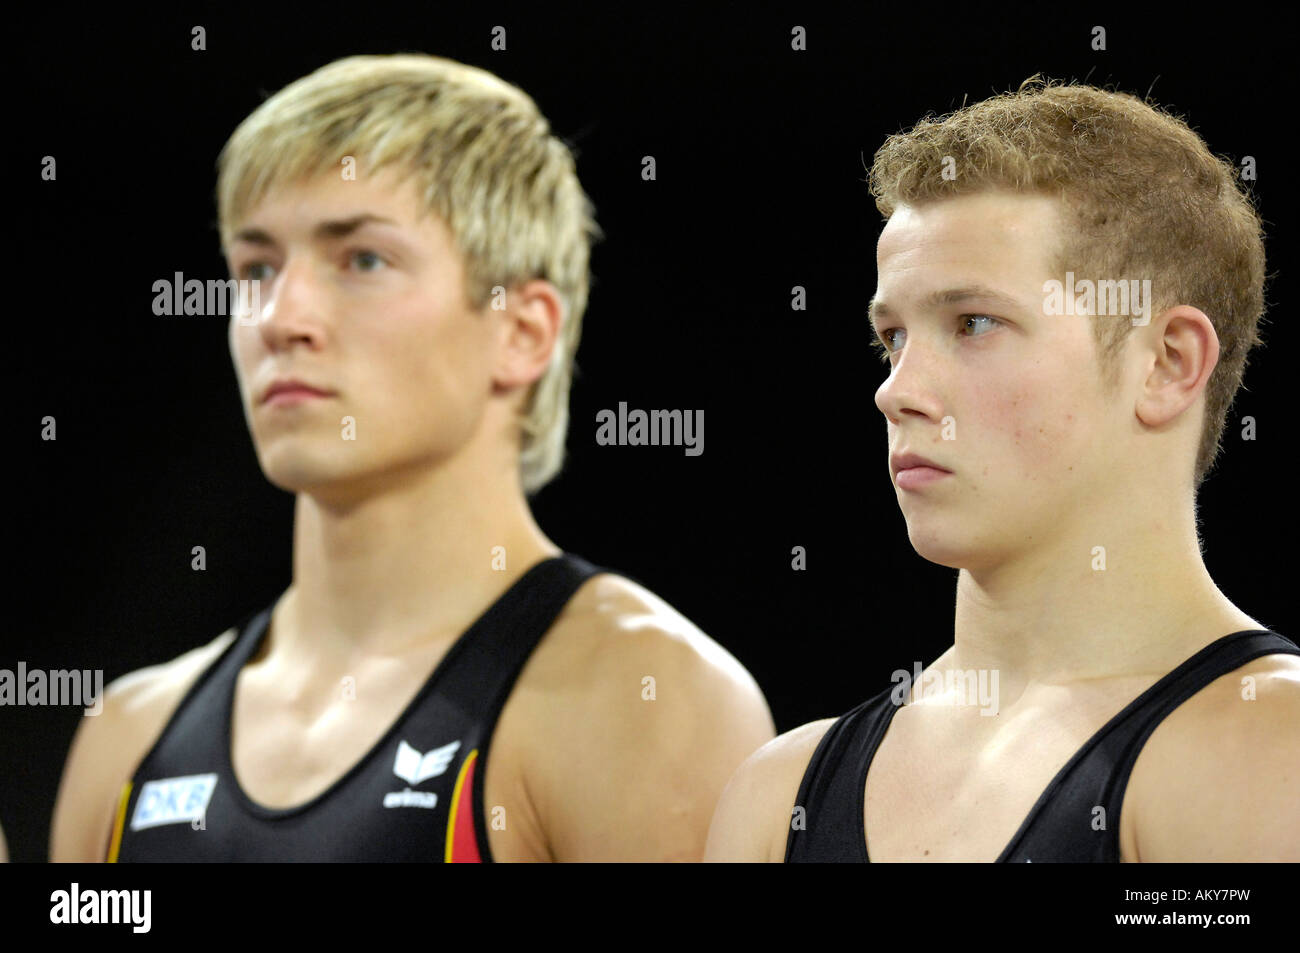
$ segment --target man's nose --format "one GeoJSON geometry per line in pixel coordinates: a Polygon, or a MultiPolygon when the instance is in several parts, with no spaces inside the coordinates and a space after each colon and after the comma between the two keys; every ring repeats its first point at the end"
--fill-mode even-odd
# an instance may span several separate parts
{"type": "Polygon", "coordinates": [[[258,327],[268,347],[281,349],[297,339],[319,340],[323,335],[328,314],[327,297],[317,268],[308,259],[290,259],[279,273],[270,281],[261,281],[262,309],[258,327]]]}
{"type": "Polygon", "coordinates": [[[943,370],[937,357],[923,346],[918,346],[909,341],[894,360],[888,377],[875,392],[875,404],[891,423],[896,423],[909,413],[929,416],[936,420],[942,416],[943,404],[938,395],[938,386],[943,370]]]}

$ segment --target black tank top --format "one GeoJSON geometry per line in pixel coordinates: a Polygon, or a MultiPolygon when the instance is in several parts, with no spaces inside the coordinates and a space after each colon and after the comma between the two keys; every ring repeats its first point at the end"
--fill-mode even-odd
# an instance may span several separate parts
{"type": "MultiPolygon", "coordinates": [[[[1300,649],[1289,639],[1267,630],[1249,630],[1225,636],[1207,646],[1158,681],[1103,726],[1056,774],[996,862],[1120,862],[1119,815],[1130,772],[1146,740],[1166,716],[1209,683],[1260,656],[1279,653],[1300,655],[1300,649]],[[1096,806],[1105,808],[1103,829],[1093,829],[1096,806]]],[[[896,685],[839,718],[825,733],[806,768],[795,804],[804,807],[803,825],[793,826],[787,839],[786,862],[869,862],[864,821],[865,784],[873,756],[899,706],[892,701],[896,685]]]]}
{"type": "Polygon", "coordinates": [[[275,810],[253,802],[238,785],[231,762],[232,705],[237,674],[256,652],[267,631],[274,604],[243,621],[236,639],[192,686],[121,794],[107,859],[111,861],[491,861],[482,789],[485,762],[496,721],[527,659],[575,591],[587,579],[604,570],[567,553],[536,564],[520,577],[450,648],[417,695],[368,754],[321,794],[296,807],[275,810]]]}

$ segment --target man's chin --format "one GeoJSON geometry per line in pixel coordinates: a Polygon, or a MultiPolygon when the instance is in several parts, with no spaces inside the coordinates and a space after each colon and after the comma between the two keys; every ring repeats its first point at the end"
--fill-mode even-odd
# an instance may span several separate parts
{"type": "Polygon", "coordinates": [[[359,476],[352,467],[345,468],[335,461],[316,459],[300,454],[278,454],[260,461],[262,471],[268,482],[280,489],[292,493],[319,493],[339,490],[358,481],[359,476]]]}
{"type": "Polygon", "coordinates": [[[916,528],[909,524],[909,540],[917,555],[934,564],[954,569],[967,568],[978,556],[951,531],[943,532],[930,527],[924,529],[916,528]]]}

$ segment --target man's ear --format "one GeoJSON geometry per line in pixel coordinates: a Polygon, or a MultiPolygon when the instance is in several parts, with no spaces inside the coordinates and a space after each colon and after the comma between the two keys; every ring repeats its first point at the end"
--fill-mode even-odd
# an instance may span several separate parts
{"type": "Polygon", "coordinates": [[[1176,418],[1200,396],[1219,358],[1219,341],[1212,323],[1202,311],[1191,306],[1179,305],[1164,312],[1147,327],[1142,329],[1145,345],[1151,349],[1145,359],[1152,363],[1137,399],[1136,414],[1149,427],[1160,427],[1176,418]]]}
{"type": "Polygon", "coordinates": [[[531,279],[507,290],[504,311],[488,311],[498,324],[498,343],[493,384],[499,390],[509,390],[530,385],[544,374],[550,363],[555,348],[560,346],[560,333],[565,314],[564,304],[555,286],[544,279],[531,279]]]}

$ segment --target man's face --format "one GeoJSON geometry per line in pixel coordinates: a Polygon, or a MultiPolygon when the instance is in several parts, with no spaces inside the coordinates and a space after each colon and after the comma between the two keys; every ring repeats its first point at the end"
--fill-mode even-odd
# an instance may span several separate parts
{"type": "Polygon", "coordinates": [[[894,487],[914,547],[924,558],[943,565],[973,569],[997,563],[1070,531],[1070,520],[1086,520],[1092,506],[1103,504],[1107,472],[1126,436],[1121,404],[1103,393],[1089,316],[1044,314],[1044,281],[1065,276],[1049,274],[1049,256],[1059,243],[1058,200],[1040,195],[981,193],[899,208],[888,222],[878,242],[878,287],[872,305],[874,323],[892,353],[889,377],[876,391],[876,404],[886,417],[890,453],[915,453],[952,472],[915,488],[894,487]]]}
{"type": "Polygon", "coordinates": [[[474,435],[491,394],[492,324],[465,302],[464,263],[448,228],[436,215],[417,217],[422,205],[413,185],[388,173],[351,182],[329,172],[308,182],[275,189],[232,228],[234,237],[225,252],[232,277],[260,280],[260,312],[230,320],[230,345],[248,423],[262,469],[273,484],[290,491],[320,489],[430,463],[451,455],[474,435]],[[333,392],[326,397],[261,399],[266,387],[287,377],[333,392]]]}

